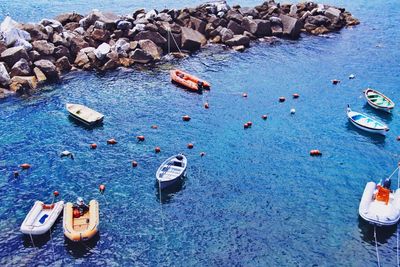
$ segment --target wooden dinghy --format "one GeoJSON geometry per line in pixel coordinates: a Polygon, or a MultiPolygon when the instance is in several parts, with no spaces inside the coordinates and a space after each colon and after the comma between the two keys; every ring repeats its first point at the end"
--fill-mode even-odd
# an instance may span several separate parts
{"type": "Polygon", "coordinates": [[[79,215],[79,210],[78,212],[78,217],[74,211],[77,211],[74,207],[72,203],[68,202],[65,206],[63,215],[63,219],[64,235],[72,241],[77,242],[82,241],[86,241],[90,239],[95,236],[98,231],[99,225],[99,203],[95,200],[91,200],[89,203],[89,210],[82,215],[79,215]]]}
{"type": "Polygon", "coordinates": [[[97,123],[99,123],[103,121],[104,115],[98,112],[83,105],[78,104],[66,103],[66,108],[70,115],[74,118],[88,125],[93,125],[97,123]]]}
{"type": "Polygon", "coordinates": [[[36,201],[34,205],[29,212],[23,222],[20,228],[21,232],[25,234],[32,235],[41,235],[45,233],[50,230],[50,229],[54,224],[63,209],[64,204],[63,200],[52,204],[45,204],[40,201],[36,201]]]}
{"type": "Polygon", "coordinates": [[[391,113],[391,110],[395,107],[395,103],[389,98],[383,94],[382,93],[370,88],[368,88],[364,91],[364,95],[369,105],[374,108],[380,110],[390,113],[391,113]]]}
{"type": "Polygon", "coordinates": [[[364,114],[357,112],[351,110],[349,106],[348,105],[347,112],[347,116],[350,121],[354,125],[358,128],[371,133],[386,135],[386,134],[389,130],[389,128],[384,124],[376,120],[371,118],[364,114]]]}
{"type": "Polygon", "coordinates": [[[187,163],[187,159],[183,154],[179,154],[171,157],[166,160],[161,164],[156,173],[156,178],[159,183],[160,188],[162,189],[175,183],[185,176],[186,175],[187,163]]]}
{"type": "Polygon", "coordinates": [[[201,93],[203,89],[210,89],[210,86],[211,87],[209,83],[196,77],[181,70],[175,69],[170,72],[171,81],[176,83],[192,91],[196,92],[201,93]]]}

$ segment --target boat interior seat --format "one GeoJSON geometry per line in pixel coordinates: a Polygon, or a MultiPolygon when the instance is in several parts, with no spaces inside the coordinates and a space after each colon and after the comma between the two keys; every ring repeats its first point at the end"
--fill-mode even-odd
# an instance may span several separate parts
{"type": "Polygon", "coordinates": [[[375,198],[377,201],[381,201],[385,202],[386,206],[388,204],[390,196],[390,190],[383,187],[379,185],[377,187],[378,190],[376,194],[375,198]]]}
{"type": "Polygon", "coordinates": [[[175,161],[174,160],[173,165],[178,167],[182,167],[182,162],[180,161],[175,161]]]}

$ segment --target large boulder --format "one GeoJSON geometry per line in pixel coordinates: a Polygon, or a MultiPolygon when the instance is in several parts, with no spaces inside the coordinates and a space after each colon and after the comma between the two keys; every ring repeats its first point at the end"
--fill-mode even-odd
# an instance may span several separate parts
{"type": "Polygon", "coordinates": [[[182,36],[181,38],[182,48],[189,51],[195,51],[199,49],[203,45],[205,45],[207,41],[204,35],[190,28],[186,27],[182,27],[182,36]]]}
{"type": "Polygon", "coordinates": [[[8,86],[10,82],[10,76],[8,72],[4,63],[2,62],[0,62],[0,85],[4,86],[8,86]]]}
{"type": "Polygon", "coordinates": [[[142,31],[138,33],[134,38],[135,41],[139,41],[141,40],[148,39],[152,41],[156,44],[161,47],[163,47],[166,45],[167,41],[160,33],[151,31],[142,31]]]}
{"type": "Polygon", "coordinates": [[[242,45],[246,47],[249,46],[250,40],[250,38],[246,36],[242,35],[234,35],[234,37],[226,41],[225,44],[232,47],[235,46],[240,46],[242,45]]]}
{"type": "Polygon", "coordinates": [[[301,29],[303,25],[301,21],[295,18],[285,15],[282,14],[278,17],[281,19],[283,27],[283,35],[286,37],[293,39],[297,39],[300,35],[301,29]]]}
{"type": "Polygon", "coordinates": [[[15,94],[13,91],[2,88],[0,88],[0,99],[2,99],[6,98],[15,94]]]}
{"type": "Polygon", "coordinates": [[[116,28],[116,22],[119,18],[120,17],[111,12],[99,12],[99,16],[97,20],[103,22],[104,24],[105,29],[110,30],[112,30],[116,28]]]}
{"type": "Polygon", "coordinates": [[[305,23],[309,23],[318,26],[316,27],[323,26],[328,26],[331,22],[331,21],[328,17],[321,15],[318,15],[314,16],[308,16],[305,21],[307,22],[305,23]]]}
{"type": "Polygon", "coordinates": [[[229,29],[235,34],[243,34],[243,33],[245,29],[235,21],[234,20],[230,20],[227,27],[229,29]]]}
{"type": "Polygon", "coordinates": [[[79,22],[83,17],[83,16],[77,13],[73,12],[74,13],[66,13],[58,15],[55,19],[56,20],[60,22],[61,24],[65,26],[67,24],[72,22],[75,23],[79,23],[79,22]]]}
{"type": "Polygon", "coordinates": [[[131,22],[130,21],[122,20],[123,21],[119,21],[117,24],[117,29],[122,30],[128,30],[133,28],[133,26],[131,22]]]}
{"type": "Polygon", "coordinates": [[[139,43],[140,48],[146,53],[150,55],[151,55],[154,60],[158,60],[161,58],[162,54],[162,49],[156,45],[153,41],[149,40],[140,40],[139,43]]]}
{"type": "Polygon", "coordinates": [[[34,65],[40,69],[46,76],[49,80],[54,80],[59,79],[59,74],[56,67],[51,61],[43,59],[44,60],[39,60],[34,62],[34,65]]]}
{"type": "Polygon", "coordinates": [[[27,90],[34,89],[38,88],[37,87],[38,82],[37,81],[36,76],[14,76],[10,81],[10,90],[17,93],[23,93],[27,90]]]}
{"type": "Polygon", "coordinates": [[[219,34],[220,32],[221,40],[221,41],[225,43],[228,40],[234,37],[234,33],[229,29],[225,28],[221,28],[219,34]]]}
{"type": "Polygon", "coordinates": [[[68,48],[62,45],[58,45],[60,46],[55,47],[54,52],[53,54],[56,59],[66,56],[66,57],[70,57],[70,53],[68,48]]]}
{"type": "Polygon", "coordinates": [[[74,63],[78,68],[87,69],[92,69],[92,64],[91,66],[90,60],[86,53],[82,52],[79,52],[77,55],[75,60],[74,63]]]}
{"type": "Polygon", "coordinates": [[[205,22],[202,20],[192,16],[190,18],[190,27],[195,30],[203,34],[205,34],[205,32],[206,22],[205,22]]]}
{"type": "Polygon", "coordinates": [[[48,39],[48,35],[46,31],[44,26],[40,24],[26,23],[28,24],[23,24],[21,27],[21,29],[29,33],[32,41],[41,40],[46,40],[48,39]]]}
{"type": "Polygon", "coordinates": [[[52,55],[54,52],[55,48],[54,44],[50,43],[45,40],[37,40],[39,41],[34,41],[32,44],[34,49],[37,51],[42,55],[52,55]]]}
{"type": "Polygon", "coordinates": [[[109,40],[110,38],[110,31],[103,29],[96,28],[92,31],[91,36],[92,38],[97,41],[105,42],[109,40]]]}
{"type": "Polygon", "coordinates": [[[82,36],[77,35],[73,37],[70,42],[70,49],[73,56],[77,55],[80,50],[86,47],[89,47],[89,43],[84,40],[82,36]]]}
{"type": "Polygon", "coordinates": [[[111,48],[111,46],[107,43],[102,43],[101,45],[97,47],[97,48],[94,52],[94,53],[99,60],[100,60],[104,59],[109,52],[110,52],[111,48]]]}
{"type": "Polygon", "coordinates": [[[34,73],[39,84],[40,83],[44,83],[47,79],[45,75],[39,68],[35,67],[34,66],[33,71],[34,73]]]}
{"type": "Polygon", "coordinates": [[[17,62],[14,65],[11,69],[10,74],[11,77],[16,76],[29,76],[31,73],[31,69],[28,61],[27,60],[22,58],[17,62]]]}
{"type": "Polygon", "coordinates": [[[149,54],[144,51],[144,50],[138,48],[131,52],[130,54],[130,58],[134,60],[133,61],[138,63],[145,64],[151,62],[153,59],[153,57],[149,54]]]}
{"type": "Polygon", "coordinates": [[[24,47],[20,46],[16,47],[14,47],[6,49],[6,50],[1,53],[1,60],[5,62],[10,68],[19,60],[23,58],[24,59],[29,60],[29,57],[24,47]]]}
{"type": "Polygon", "coordinates": [[[117,55],[125,55],[128,51],[130,48],[130,43],[126,40],[122,38],[120,39],[118,39],[114,46],[114,50],[119,54],[117,55]]]}
{"type": "Polygon", "coordinates": [[[255,19],[255,20],[245,17],[243,20],[242,25],[245,30],[250,33],[258,37],[270,36],[272,34],[271,29],[271,25],[269,21],[260,19],[255,19]]]}
{"type": "Polygon", "coordinates": [[[238,11],[231,9],[226,13],[226,19],[230,20],[234,20],[235,21],[239,24],[241,24],[241,23],[243,19],[243,15],[241,15],[238,11]]]}
{"type": "Polygon", "coordinates": [[[42,19],[40,22],[40,24],[46,27],[47,26],[49,26],[54,29],[52,30],[59,32],[60,34],[63,30],[63,27],[61,23],[59,21],[51,19],[42,19]]]}
{"type": "Polygon", "coordinates": [[[81,26],[80,25],[78,22],[69,22],[71,23],[67,23],[64,27],[65,30],[69,31],[73,31],[81,26]]]}
{"type": "Polygon", "coordinates": [[[70,71],[72,66],[71,65],[68,58],[66,56],[59,58],[56,62],[56,66],[59,71],[61,72],[65,72],[70,71]]]}
{"type": "Polygon", "coordinates": [[[341,12],[340,10],[333,7],[329,7],[325,12],[325,16],[332,20],[339,19],[340,17],[341,12]]]}

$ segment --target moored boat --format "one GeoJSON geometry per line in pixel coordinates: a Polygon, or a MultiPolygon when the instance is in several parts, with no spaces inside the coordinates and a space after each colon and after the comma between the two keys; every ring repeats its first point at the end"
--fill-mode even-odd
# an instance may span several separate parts
{"type": "Polygon", "coordinates": [[[97,123],[99,123],[103,121],[104,115],[98,112],[83,105],[78,104],[66,103],[66,108],[70,115],[74,118],[88,125],[93,125],[97,123]]]}
{"type": "Polygon", "coordinates": [[[176,83],[192,91],[198,92],[201,93],[203,89],[210,89],[210,86],[211,87],[209,83],[196,77],[181,70],[175,69],[170,72],[171,81],[176,83]]]}
{"type": "Polygon", "coordinates": [[[400,190],[398,189],[393,192],[390,188],[391,180],[389,178],[375,185],[375,182],[368,182],[365,187],[359,206],[359,214],[363,219],[372,224],[380,226],[387,226],[396,224],[400,218],[400,190]]]}
{"type": "Polygon", "coordinates": [[[373,89],[369,88],[368,88],[364,91],[364,95],[369,105],[374,108],[380,110],[390,113],[391,113],[391,110],[395,107],[395,103],[389,98],[382,93],[373,89]]]}
{"type": "Polygon", "coordinates": [[[368,132],[377,134],[386,135],[386,134],[389,130],[389,128],[384,124],[364,114],[354,111],[351,110],[349,106],[348,105],[347,112],[347,116],[351,123],[354,125],[358,128],[368,132]]]}
{"type": "Polygon", "coordinates": [[[40,201],[36,201],[31,209],[25,218],[20,228],[20,231],[25,234],[32,235],[41,235],[47,233],[54,224],[63,209],[64,203],[63,201],[56,202],[52,204],[46,204],[40,201]]]}
{"type": "Polygon", "coordinates": [[[86,241],[90,239],[97,234],[99,227],[99,205],[96,199],[89,202],[89,206],[88,210],[81,214],[72,203],[68,202],[64,207],[63,220],[64,235],[72,241],[77,242],[82,241],[86,241]]]}
{"type": "Polygon", "coordinates": [[[185,176],[186,175],[187,165],[187,159],[183,154],[179,154],[171,157],[164,161],[158,169],[156,173],[156,178],[158,182],[161,189],[165,188],[175,183],[185,176]]]}

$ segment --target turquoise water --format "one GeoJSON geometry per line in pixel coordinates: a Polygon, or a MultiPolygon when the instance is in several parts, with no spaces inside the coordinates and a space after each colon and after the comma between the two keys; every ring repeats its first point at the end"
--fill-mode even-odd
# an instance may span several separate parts
{"type": "MultiPolygon", "coordinates": [[[[3,100],[0,106],[0,265],[63,265],[188,266],[376,266],[373,228],[358,218],[358,204],[367,181],[380,179],[390,174],[400,159],[397,136],[400,132],[399,108],[391,116],[379,113],[366,106],[361,91],[369,85],[383,92],[399,103],[398,91],[399,75],[400,11],[394,0],[380,4],[363,1],[331,1],[348,9],[363,22],[357,27],[324,37],[304,37],[299,41],[286,41],[276,45],[257,43],[243,53],[225,51],[218,47],[209,47],[187,59],[153,67],[111,72],[104,75],[87,72],[70,73],[61,83],[47,86],[33,96],[3,100]],[[35,246],[19,232],[19,227],[35,199],[50,201],[53,190],[58,190],[62,199],[72,202],[78,196],[99,199],[101,212],[100,235],[89,244],[71,244],[63,237],[61,221],[56,224],[50,236],[34,240],[35,246]],[[185,152],[189,161],[189,174],[182,187],[162,196],[162,209],[155,183],[155,172],[162,161],[176,152],[185,152]],[[388,124],[391,129],[386,138],[368,135],[354,128],[346,119],[345,110],[347,104],[388,124]],[[212,83],[211,91],[202,95],[187,92],[170,84],[168,71],[175,66],[197,74],[212,83]],[[70,120],[64,108],[66,102],[78,102],[92,107],[106,115],[103,127],[88,130],[70,120]],[[15,180],[11,174],[23,162],[32,163],[32,168],[15,180]],[[58,154],[65,149],[75,152],[75,160],[59,158],[58,154]],[[309,157],[310,149],[320,149],[323,157],[309,157]],[[114,146],[105,145],[108,138],[117,138],[118,144],[114,146]],[[97,192],[100,184],[106,184],[104,198],[97,192]],[[244,131],[243,124],[251,119],[253,127],[244,131]],[[183,122],[180,117],[187,114],[193,118],[190,122],[183,122]],[[337,86],[331,85],[330,80],[335,78],[343,81],[337,86]],[[138,143],[135,136],[143,134],[146,142],[138,143]],[[98,143],[98,150],[88,149],[91,142],[98,143]],[[161,146],[161,154],[153,153],[154,146],[161,146]],[[138,160],[138,168],[131,168],[131,160],[138,160]],[[188,150],[185,145],[194,142],[194,150],[188,150]],[[296,101],[290,97],[295,92],[301,95],[296,101]],[[354,80],[346,79],[351,72],[357,76],[354,80]],[[286,96],[286,102],[278,103],[279,96],[286,96]],[[210,110],[202,108],[205,101],[210,103],[210,110]],[[268,121],[261,120],[261,114],[268,114],[268,121]],[[296,109],[296,115],[289,114],[291,107],[296,109]],[[242,92],[248,92],[248,98],[241,98],[242,92]],[[150,129],[156,123],[159,129],[150,129]]],[[[73,10],[85,12],[95,7],[120,13],[142,6],[148,7],[161,6],[158,2],[103,1],[96,6],[85,1],[52,1],[53,8],[47,9],[51,1],[38,1],[32,5],[18,1],[0,3],[0,16],[9,13],[21,21],[37,21],[50,14],[73,10]]],[[[379,251],[383,266],[394,266],[396,262],[396,227],[378,231],[379,251]]]]}

